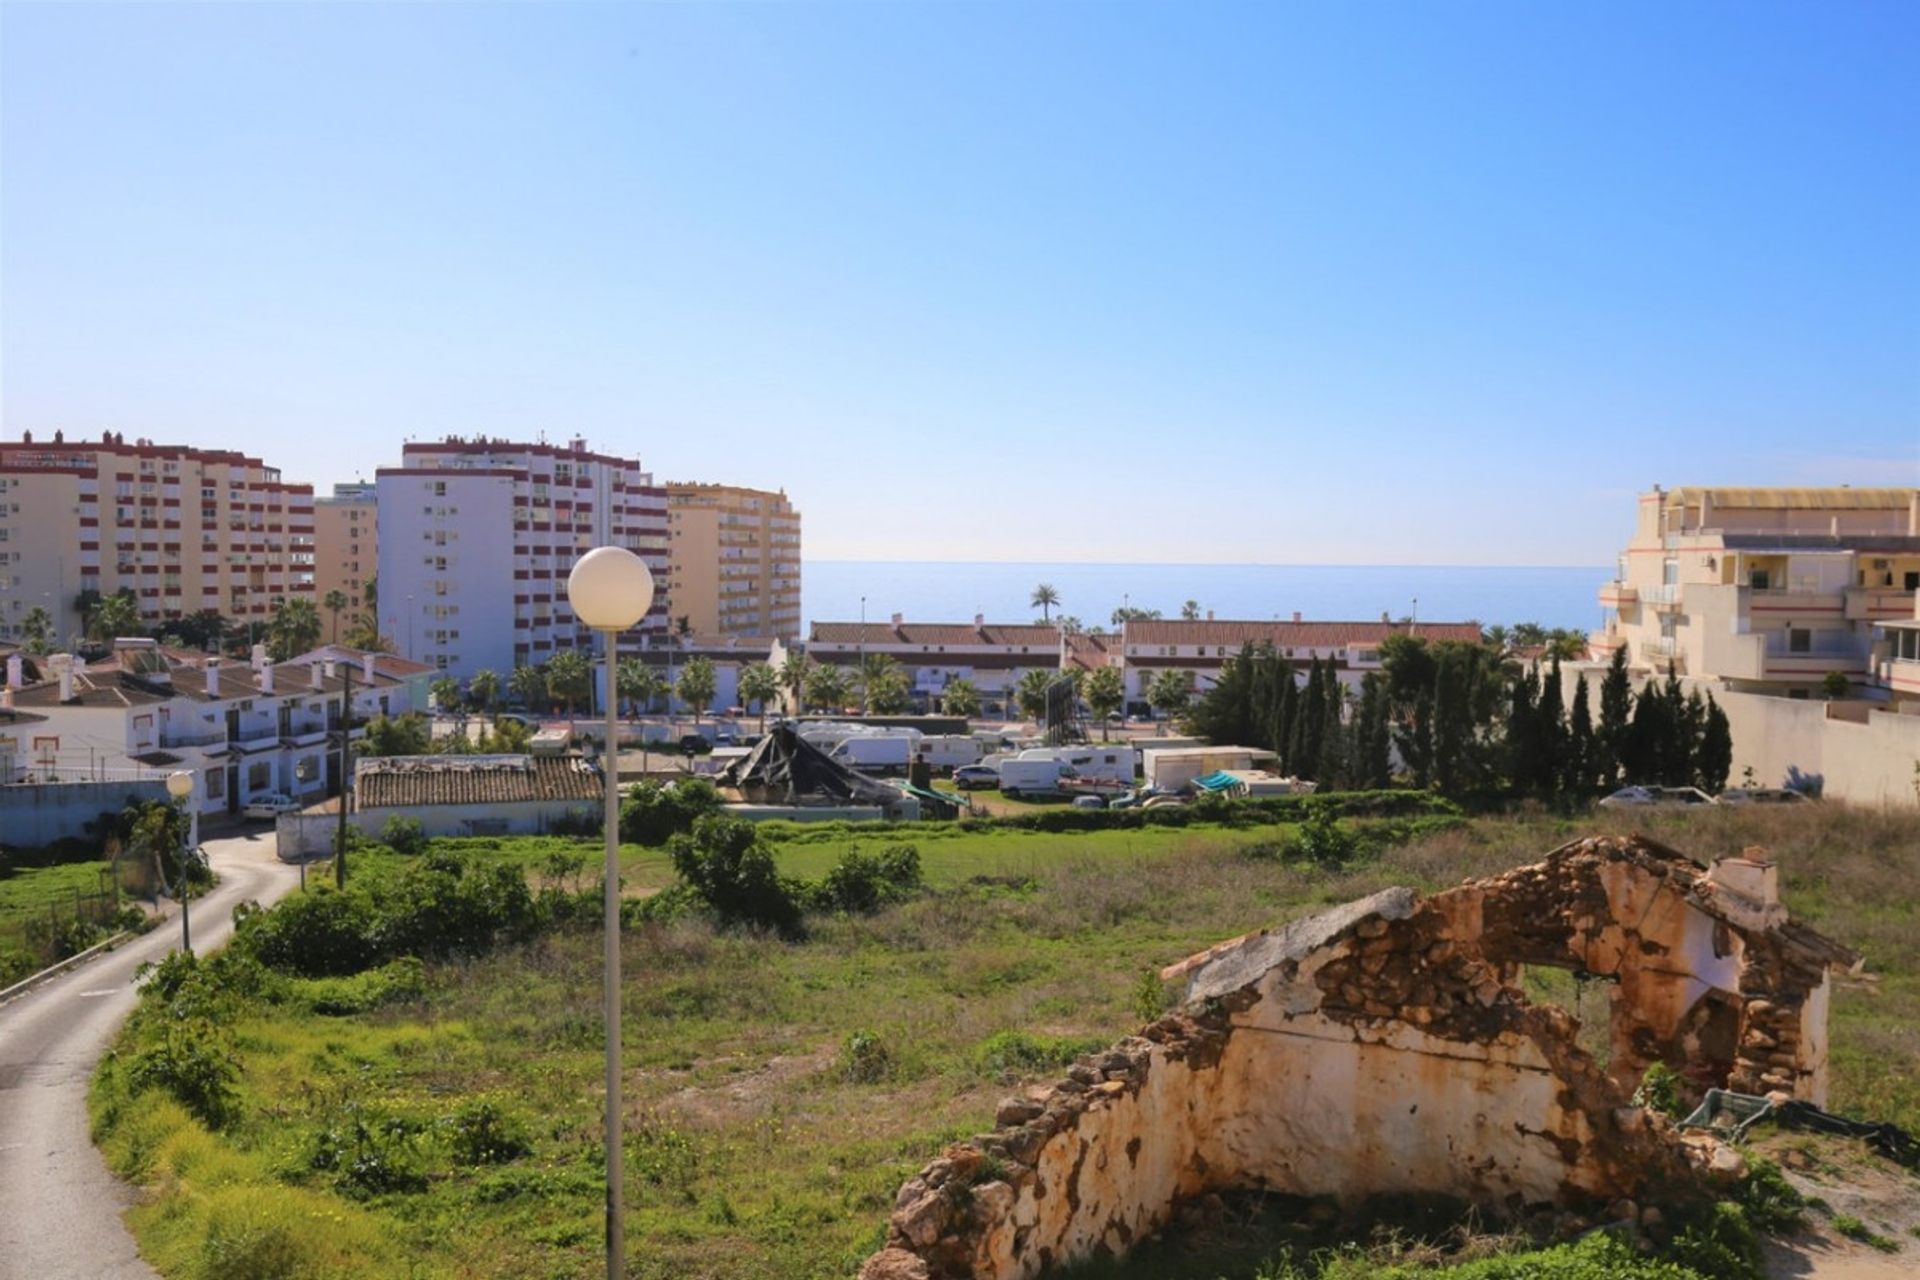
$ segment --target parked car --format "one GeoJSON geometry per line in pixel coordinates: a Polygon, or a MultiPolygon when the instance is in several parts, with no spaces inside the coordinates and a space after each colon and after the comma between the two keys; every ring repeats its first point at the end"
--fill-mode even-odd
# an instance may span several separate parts
{"type": "Polygon", "coordinates": [[[963,790],[993,788],[999,786],[999,777],[997,769],[981,765],[966,765],[955,769],[951,777],[953,785],[963,790]]]}
{"type": "Polygon", "coordinates": [[[1612,808],[1683,808],[1699,806],[1711,806],[1716,803],[1712,797],[1695,787],[1673,787],[1649,785],[1633,785],[1624,787],[1599,801],[1598,806],[1612,808]]]}
{"type": "Polygon", "coordinates": [[[1814,798],[1806,793],[1786,788],[1757,787],[1753,788],[1734,788],[1723,792],[1719,798],[1719,803],[1732,805],[1749,804],[1795,804],[1814,803],[1814,798]]]}
{"type": "Polygon", "coordinates": [[[1107,808],[1107,801],[1098,794],[1078,794],[1073,797],[1072,803],[1075,808],[1097,810],[1107,808]]]}
{"type": "Polygon", "coordinates": [[[282,813],[299,811],[303,805],[284,793],[269,792],[258,794],[241,808],[244,817],[258,819],[273,819],[282,813]]]}

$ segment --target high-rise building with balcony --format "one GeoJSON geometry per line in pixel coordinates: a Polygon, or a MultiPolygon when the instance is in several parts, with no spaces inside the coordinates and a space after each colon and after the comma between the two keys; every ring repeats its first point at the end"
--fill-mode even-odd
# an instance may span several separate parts
{"type": "Polygon", "coordinates": [[[686,618],[690,632],[706,635],[798,638],[801,624],[801,518],[785,494],[720,484],[670,483],[666,486],[670,534],[669,589],[673,621],[686,618]]]}
{"type": "Polygon", "coordinates": [[[364,611],[366,604],[365,582],[376,575],[378,526],[376,492],[373,483],[335,484],[331,497],[317,497],[314,502],[315,604],[320,608],[327,638],[335,641],[334,620],[324,602],[337,590],[347,603],[338,620],[343,630],[353,616],[364,611]]]}
{"type": "Polygon", "coordinates": [[[637,459],[590,452],[581,438],[564,445],[452,437],[404,445],[401,466],[376,472],[378,515],[378,602],[381,630],[407,657],[463,677],[486,667],[504,674],[516,666],[543,663],[564,649],[589,649],[592,633],[575,619],[564,591],[573,564],[584,552],[602,544],[628,547],[649,564],[658,585],[653,609],[635,633],[663,632],[667,615],[667,500],[637,459]]]}
{"type": "Polygon", "coordinates": [[[106,433],[98,441],[70,441],[56,431],[51,440],[0,442],[0,636],[18,638],[25,615],[38,605],[53,619],[57,643],[70,642],[82,625],[78,601],[86,591],[108,596],[130,590],[148,626],[211,609],[234,623],[264,622],[279,598],[314,598],[313,487],[284,483],[280,471],[240,452],[201,449],[106,433]]]}
{"type": "Polygon", "coordinates": [[[1722,681],[1729,689],[1805,697],[1836,672],[1855,683],[1872,683],[1889,624],[1914,617],[1920,594],[1920,488],[1656,488],[1639,496],[1637,529],[1619,559],[1616,576],[1599,590],[1606,623],[1591,638],[1596,657],[1603,661],[1624,646],[1633,670],[1722,681]]]}

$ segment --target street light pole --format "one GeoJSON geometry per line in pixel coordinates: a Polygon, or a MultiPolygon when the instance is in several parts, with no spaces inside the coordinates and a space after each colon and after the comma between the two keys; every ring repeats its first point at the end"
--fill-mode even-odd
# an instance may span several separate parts
{"type": "Polygon", "coordinates": [[[618,631],[637,625],[651,607],[654,590],[652,575],[643,561],[626,548],[608,546],[593,549],[574,564],[567,584],[568,600],[578,620],[604,636],[606,668],[606,740],[604,746],[604,1017],[605,1027],[606,1273],[609,1280],[621,1280],[624,1275],[624,1160],[622,1149],[621,1063],[620,902],[618,854],[619,789],[618,785],[616,697],[618,631]]]}

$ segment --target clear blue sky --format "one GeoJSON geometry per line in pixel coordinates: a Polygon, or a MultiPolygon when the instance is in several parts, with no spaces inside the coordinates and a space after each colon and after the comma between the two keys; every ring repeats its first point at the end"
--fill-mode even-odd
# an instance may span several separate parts
{"type": "Polygon", "coordinates": [[[1920,7],[1912,3],[1475,3],[533,5],[3,4],[0,370],[6,433],[103,430],[250,449],[322,488],[396,461],[401,439],[456,431],[567,437],[638,454],[659,476],[785,486],[804,508],[811,557],[1604,564],[1629,532],[1632,493],[1651,483],[1920,483],[1920,7]]]}

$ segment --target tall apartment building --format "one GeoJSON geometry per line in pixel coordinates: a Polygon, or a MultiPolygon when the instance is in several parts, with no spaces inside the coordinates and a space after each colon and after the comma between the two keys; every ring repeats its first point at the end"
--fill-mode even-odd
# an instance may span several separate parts
{"type": "Polygon", "coordinates": [[[330,640],[333,621],[323,605],[330,592],[339,591],[348,601],[340,620],[342,626],[365,607],[365,582],[377,572],[377,502],[374,484],[336,484],[330,497],[316,497],[314,504],[315,601],[320,607],[330,640]]]}
{"type": "Polygon", "coordinates": [[[791,641],[799,636],[801,621],[801,518],[785,494],[718,484],[668,483],[667,488],[670,536],[670,590],[673,619],[686,618],[692,632],[708,635],[769,636],[791,641]]]}
{"type": "Polygon", "coordinates": [[[149,625],[210,609],[237,623],[264,621],[279,597],[313,598],[313,487],[283,483],[280,471],[242,453],[157,444],[108,431],[96,442],[67,441],[61,431],[41,443],[29,431],[20,442],[0,442],[0,636],[18,637],[24,615],[37,605],[53,616],[59,642],[71,641],[83,624],[75,601],[87,590],[109,595],[131,589],[149,625]]]}
{"type": "Polygon", "coordinates": [[[542,663],[562,649],[591,647],[591,633],[576,621],[564,594],[568,574],[581,553],[599,545],[621,545],[642,556],[657,577],[654,607],[637,632],[658,634],[667,620],[667,496],[636,459],[590,452],[581,438],[563,445],[452,437],[404,445],[401,466],[376,472],[378,515],[378,598],[381,627],[407,657],[464,677],[486,667],[505,674],[515,666],[542,663]]]}
{"type": "Polygon", "coordinates": [[[1637,528],[1618,562],[1616,576],[1599,589],[1606,622],[1591,640],[1597,658],[1604,661],[1624,646],[1632,669],[1721,681],[1730,689],[1804,697],[1835,671],[1858,683],[1874,679],[1876,644],[1884,648],[1894,623],[1915,618],[1920,595],[1920,488],[1656,488],[1639,496],[1637,528]]]}

